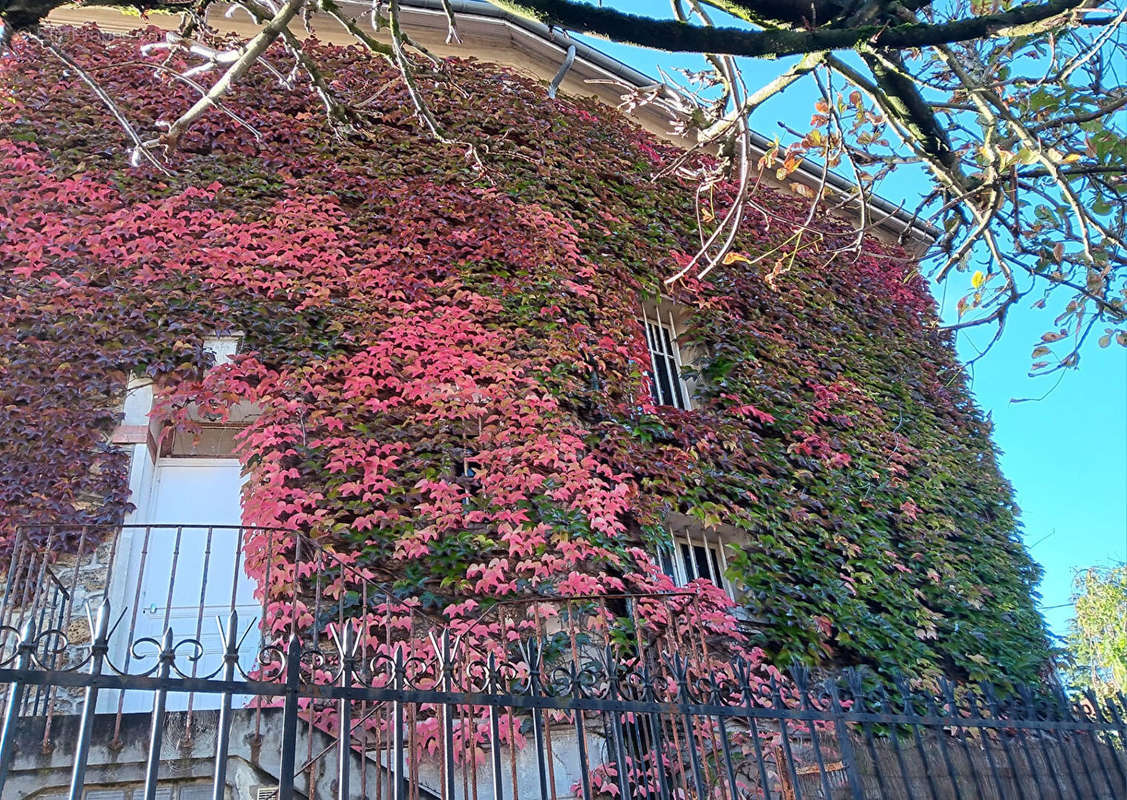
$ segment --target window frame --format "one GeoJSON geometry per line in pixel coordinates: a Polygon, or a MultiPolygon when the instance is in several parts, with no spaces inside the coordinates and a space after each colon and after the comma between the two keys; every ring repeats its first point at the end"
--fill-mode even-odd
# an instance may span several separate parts
{"type": "Polygon", "coordinates": [[[238,354],[243,344],[244,334],[239,331],[229,333],[213,335],[205,338],[201,348],[213,354],[213,368],[231,363],[238,354]]]}
{"type": "Polygon", "coordinates": [[[642,326],[651,368],[649,372],[651,395],[656,406],[670,407],[685,411],[693,410],[691,387],[682,374],[684,366],[675,315],[670,308],[665,311],[666,320],[662,319],[662,303],[657,305],[642,304],[642,326]],[[662,373],[667,377],[669,397],[663,392],[659,377],[662,373]],[[659,358],[662,359],[663,372],[659,371],[659,358]]]}
{"type": "Polygon", "coordinates": [[[736,599],[731,584],[726,575],[728,568],[725,550],[727,544],[720,535],[709,536],[705,530],[699,529],[695,538],[687,527],[681,534],[671,533],[670,545],[662,547],[659,559],[663,572],[680,588],[685,586],[692,580],[702,578],[708,580],[726,593],[733,601],[736,599]],[[698,575],[698,563],[691,564],[691,576],[686,551],[692,556],[694,562],[699,562],[696,548],[704,548],[709,575],[698,575]]]}
{"type": "Polygon", "coordinates": [[[239,459],[236,451],[238,444],[233,438],[250,424],[248,420],[232,423],[216,423],[202,422],[198,424],[198,429],[191,431],[176,428],[167,424],[163,425],[159,441],[160,445],[158,457],[172,459],[239,459]],[[211,437],[223,437],[217,443],[222,446],[213,450],[204,443],[211,437]],[[191,439],[191,445],[177,452],[184,439],[191,439]],[[225,435],[232,430],[230,448],[226,447],[225,435]]]}

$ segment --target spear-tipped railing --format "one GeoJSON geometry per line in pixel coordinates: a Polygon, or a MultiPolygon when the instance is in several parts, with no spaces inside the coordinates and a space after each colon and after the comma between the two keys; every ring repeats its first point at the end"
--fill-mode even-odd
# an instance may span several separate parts
{"type": "Polygon", "coordinates": [[[858,672],[823,681],[801,667],[782,673],[685,625],[655,629],[639,610],[652,602],[677,608],[695,601],[690,594],[539,598],[499,603],[452,620],[413,609],[348,558],[290,531],[199,526],[142,526],[122,529],[40,530],[12,546],[0,612],[0,686],[5,699],[0,741],[0,789],[42,769],[22,762],[30,750],[62,750],[70,770],[68,798],[80,800],[100,753],[142,748],[143,778],[134,797],[154,800],[175,773],[167,755],[206,750],[214,799],[228,796],[231,762],[237,756],[276,776],[278,800],[319,796],[389,800],[512,800],[613,797],[622,800],[868,800],[919,797],[929,800],[1098,800],[1127,797],[1125,699],[1063,694],[1052,687],[1018,690],[905,680],[890,684],[858,672]],[[121,741],[124,717],[148,715],[143,741],[121,741]],[[209,732],[197,738],[193,719],[207,713],[209,732]],[[207,614],[220,617],[214,637],[204,635],[207,614]],[[51,737],[53,719],[72,714],[58,736],[51,737]]]}
{"type": "MultiPolygon", "coordinates": [[[[405,672],[413,684],[433,688],[457,674],[482,672],[490,658],[511,668],[534,643],[547,665],[605,649],[616,635],[625,655],[657,651],[707,653],[706,639],[675,636],[643,622],[638,613],[648,603],[664,604],[671,615],[687,610],[697,597],[691,592],[566,597],[528,596],[462,601],[454,617],[437,608],[426,612],[379,581],[349,555],[294,531],[244,526],[154,524],[150,525],[24,525],[5,546],[7,580],[0,601],[0,662],[14,654],[27,622],[35,624],[35,663],[44,669],[75,672],[93,665],[118,675],[159,676],[166,666],[174,677],[197,680],[285,682],[290,676],[285,657],[290,637],[300,644],[302,679],[315,684],[335,681],[328,656],[347,635],[357,664],[369,664],[400,649],[405,672]],[[106,625],[106,641],[98,646],[97,626],[106,625]]],[[[298,779],[322,768],[323,760],[341,749],[335,737],[347,730],[352,751],[379,754],[392,748],[386,704],[360,704],[345,727],[333,722],[332,704],[304,697],[300,705],[307,736],[295,768],[298,779]],[[315,746],[314,729],[331,734],[327,744],[315,746]]],[[[112,745],[120,746],[124,715],[154,708],[161,696],[96,687],[86,697],[64,686],[37,684],[21,695],[17,710],[24,716],[45,717],[40,749],[49,751],[58,714],[86,713],[113,714],[112,745]]],[[[253,705],[257,735],[264,708],[284,702],[281,696],[185,692],[172,697],[172,709],[187,712],[181,741],[192,741],[197,710],[218,708],[226,721],[240,705],[253,705]]],[[[385,685],[393,677],[368,669],[368,685],[385,685]]],[[[363,670],[349,672],[354,683],[363,670]]]]}

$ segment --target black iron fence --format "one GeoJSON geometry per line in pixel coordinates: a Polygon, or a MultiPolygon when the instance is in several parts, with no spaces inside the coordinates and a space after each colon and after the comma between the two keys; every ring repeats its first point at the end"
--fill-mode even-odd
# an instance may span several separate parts
{"type": "Polygon", "coordinates": [[[90,557],[45,558],[44,541],[12,555],[0,626],[0,685],[5,697],[0,738],[0,799],[44,793],[75,800],[131,775],[133,800],[167,798],[196,764],[192,785],[212,797],[315,798],[554,800],[684,800],[922,798],[929,800],[1047,800],[1127,798],[1127,728],[1123,698],[1068,697],[1050,690],[1001,692],[946,683],[879,685],[859,672],[818,680],[801,668],[781,673],[759,662],[728,656],[712,642],[658,636],[637,621],[647,602],[674,609],[692,598],[680,595],[524,601],[453,620],[407,608],[362,570],[290,533],[234,529],[235,560],[215,559],[216,528],[159,528],[180,554],[188,536],[206,568],[161,575],[164,605],[142,602],[153,593],[144,580],[157,528],[137,529],[131,544],[88,533],[90,557]],[[178,585],[200,602],[185,610],[186,636],[175,626],[178,585]],[[222,562],[224,605],[209,595],[207,571],[222,562]],[[247,595],[238,583],[246,572],[262,576],[247,595]],[[202,635],[217,606],[221,606],[214,638],[202,635]],[[630,635],[615,635],[606,624],[611,617],[630,635]],[[285,565],[286,572],[269,580],[265,571],[285,565]]]}

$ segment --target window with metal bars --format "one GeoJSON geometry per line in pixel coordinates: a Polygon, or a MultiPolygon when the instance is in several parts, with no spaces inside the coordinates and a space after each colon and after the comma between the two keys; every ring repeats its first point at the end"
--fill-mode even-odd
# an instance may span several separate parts
{"type": "Polygon", "coordinates": [[[692,536],[674,536],[672,550],[663,551],[661,558],[663,571],[671,578],[677,586],[683,586],[694,580],[702,578],[710,581],[732,596],[732,591],[729,583],[725,576],[727,568],[722,541],[702,535],[692,536]]]}
{"type": "Polygon", "coordinates": [[[681,375],[681,361],[677,338],[677,327],[672,313],[667,312],[663,315],[658,309],[652,314],[643,307],[643,322],[651,363],[650,375],[652,392],[655,404],[673,407],[684,410],[691,410],[691,402],[688,389],[681,375]]]}

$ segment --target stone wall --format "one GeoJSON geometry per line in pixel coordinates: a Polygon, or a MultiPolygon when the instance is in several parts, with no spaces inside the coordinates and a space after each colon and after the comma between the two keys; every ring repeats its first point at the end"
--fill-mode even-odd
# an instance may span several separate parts
{"type": "MultiPolygon", "coordinates": [[[[54,670],[80,669],[89,657],[92,638],[91,624],[96,618],[103,600],[110,592],[111,571],[118,537],[117,530],[94,537],[82,537],[82,546],[74,552],[56,552],[46,548],[36,552],[22,551],[14,567],[10,567],[12,585],[0,615],[0,624],[6,626],[0,657],[7,658],[13,655],[17,644],[16,631],[22,631],[27,623],[32,623],[35,631],[34,666],[54,670]]],[[[29,692],[24,713],[45,714],[49,702],[55,713],[74,713],[82,694],[80,690],[54,686],[51,691],[29,692]]]]}

